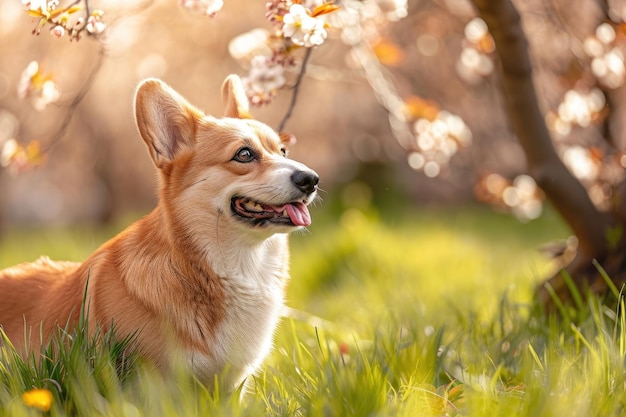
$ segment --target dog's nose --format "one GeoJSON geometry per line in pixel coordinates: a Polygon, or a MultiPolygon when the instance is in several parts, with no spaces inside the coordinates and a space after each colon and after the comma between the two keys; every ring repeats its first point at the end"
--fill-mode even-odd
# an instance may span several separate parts
{"type": "Polygon", "coordinates": [[[291,175],[291,179],[294,184],[298,189],[304,193],[309,194],[313,193],[316,189],[319,181],[319,176],[315,172],[311,171],[304,171],[298,170],[291,175]]]}

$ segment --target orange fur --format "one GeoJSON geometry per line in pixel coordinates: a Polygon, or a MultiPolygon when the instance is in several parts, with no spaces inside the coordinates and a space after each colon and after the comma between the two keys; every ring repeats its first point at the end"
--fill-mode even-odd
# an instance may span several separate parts
{"type": "Polygon", "coordinates": [[[309,223],[307,206],[315,197],[318,179],[316,174],[304,165],[285,158],[280,137],[269,127],[250,118],[244,89],[238,77],[230,75],[224,83],[225,117],[219,119],[205,115],[159,80],[145,80],[138,88],[135,100],[135,114],[139,132],[160,175],[159,202],[152,212],[103,245],[82,263],[54,262],[46,258],[0,271],[0,324],[14,345],[24,354],[46,343],[56,327],[76,324],[88,278],[87,303],[91,334],[97,325],[106,331],[113,323],[119,337],[135,333],[138,352],[165,370],[173,358],[183,359],[206,382],[211,383],[215,374],[223,374],[231,386],[237,385],[259,365],[271,346],[272,334],[280,316],[288,273],[287,233],[309,223]]]}

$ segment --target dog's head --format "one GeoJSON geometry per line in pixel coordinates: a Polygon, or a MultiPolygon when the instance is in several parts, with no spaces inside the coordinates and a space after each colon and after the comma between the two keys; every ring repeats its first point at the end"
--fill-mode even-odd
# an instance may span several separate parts
{"type": "Polygon", "coordinates": [[[143,81],[138,87],[135,99],[135,112],[138,129],[148,148],[151,158],[161,174],[161,203],[166,209],[176,213],[177,221],[193,224],[196,230],[206,227],[214,227],[217,221],[243,228],[267,233],[286,232],[309,225],[311,221],[307,205],[315,198],[319,178],[315,172],[302,164],[287,158],[287,146],[289,141],[282,138],[270,127],[250,117],[248,100],[239,77],[232,75],[225,80],[222,90],[225,106],[225,117],[217,118],[205,115],[163,82],[153,79],[143,81]]]}

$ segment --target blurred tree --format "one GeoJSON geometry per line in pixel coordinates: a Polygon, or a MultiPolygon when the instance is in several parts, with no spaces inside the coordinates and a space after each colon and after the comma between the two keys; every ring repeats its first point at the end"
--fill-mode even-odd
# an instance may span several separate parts
{"type": "MultiPolygon", "coordinates": [[[[555,149],[538,102],[533,79],[533,69],[528,50],[528,44],[519,14],[510,0],[472,0],[481,18],[485,21],[494,40],[501,69],[501,86],[509,122],[523,149],[527,159],[528,171],[544,192],[547,198],[571,228],[578,242],[575,254],[565,270],[581,291],[588,287],[595,291],[605,291],[607,286],[593,262],[597,261],[604,267],[615,282],[621,285],[626,281],[626,266],[624,254],[626,247],[624,201],[617,199],[608,211],[604,212],[597,209],[583,185],[565,166],[555,149]]],[[[551,289],[563,300],[571,297],[564,274],[559,272],[539,288],[539,295],[544,302],[551,302],[551,289]]]]}

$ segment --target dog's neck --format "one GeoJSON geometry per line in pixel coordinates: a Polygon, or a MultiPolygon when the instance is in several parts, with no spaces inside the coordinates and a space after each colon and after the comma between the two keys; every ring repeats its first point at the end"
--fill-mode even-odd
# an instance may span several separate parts
{"type": "Polygon", "coordinates": [[[115,274],[120,276],[131,294],[149,304],[153,300],[163,296],[168,297],[161,276],[178,277],[175,282],[170,281],[167,285],[180,287],[180,292],[189,287],[201,288],[207,285],[207,277],[218,280],[218,284],[226,292],[230,289],[261,295],[270,292],[283,291],[288,279],[288,247],[286,234],[275,234],[264,240],[239,239],[235,234],[215,229],[215,225],[200,225],[201,234],[195,235],[172,229],[183,225],[168,224],[162,207],[158,206],[152,212],[106,244],[83,264],[82,269],[97,268],[104,258],[116,252],[124,252],[142,261],[129,264],[117,264],[115,274]],[[152,297],[148,295],[153,292],[161,295],[152,297]],[[169,250],[156,249],[165,247],[169,250]]]}
{"type": "Polygon", "coordinates": [[[226,221],[222,221],[218,215],[216,222],[211,224],[167,224],[169,217],[165,212],[166,208],[158,206],[151,215],[159,219],[160,223],[167,226],[157,229],[163,234],[162,238],[168,242],[172,250],[187,260],[219,276],[223,279],[239,281],[243,284],[258,285],[264,286],[278,279],[282,281],[288,276],[288,265],[282,261],[287,259],[288,251],[288,237],[287,233],[271,234],[261,231],[244,231],[235,229],[226,221]]]}

